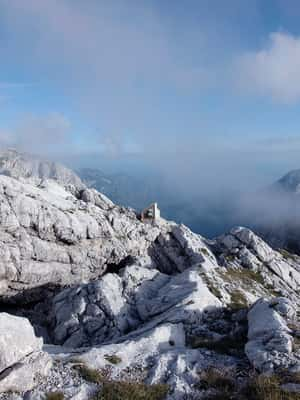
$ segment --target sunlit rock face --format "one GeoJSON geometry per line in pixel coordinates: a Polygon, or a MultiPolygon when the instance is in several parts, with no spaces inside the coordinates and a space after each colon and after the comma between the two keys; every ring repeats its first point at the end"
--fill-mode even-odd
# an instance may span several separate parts
{"type": "Polygon", "coordinates": [[[248,342],[245,349],[248,358],[255,368],[265,373],[271,373],[277,370],[291,370],[300,371],[300,358],[297,353],[293,353],[294,345],[293,331],[288,327],[288,322],[292,323],[297,320],[297,309],[287,298],[277,298],[269,301],[261,299],[252,306],[248,314],[249,329],[248,332],[248,342]]]}
{"type": "Polygon", "coordinates": [[[236,227],[214,240],[208,240],[185,227],[160,218],[156,223],[142,223],[134,210],[117,206],[102,194],[81,184],[70,172],[54,174],[35,167],[20,156],[14,155],[15,164],[4,158],[3,173],[0,177],[0,284],[1,309],[19,316],[0,312],[0,400],[44,400],[49,392],[62,392],[66,399],[90,399],[102,393],[104,380],[108,385],[113,381],[139,382],[148,385],[167,385],[164,397],[169,400],[206,399],[219,394],[219,389],[211,385],[211,378],[225,374],[229,380],[230,396],[235,399],[241,387],[247,385],[253,372],[274,375],[284,372],[288,376],[283,383],[285,388],[297,391],[297,382],[291,378],[300,371],[300,328],[299,313],[300,257],[275,250],[252,231],[243,227],[236,227]],[[40,334],[48,345],[43,345],[40,334]]]}
{"type": "Polygon", "coordinates": [[[31,295],[39,297],[39,288],[45,286],[64,286],[86,281],[101,276],[110,265],[117,265],[129,256],[136,256],[147,253],[147,249],[159,234],[157,227],[145,226],[139,222],[133,211],[116,207],[105,197],[87,189],[82,192],[83,200],[77,198],[53,181],[47,181],[43,183],[42,187],[22,182],[0,174],[0,240],[2,244],[0,248],[1,256],[0,266],[1,276],[1,295],[12,297],[21,294],[29,300],[31,295]]]}
{"type": "Polygon", "coordinates": [[[36,379],[37,375],[46,377],[50,370],[52,363],[51,357],[42,351],[43,340],[35,336],[33,328],[27,319],[13,316],[5,313],[0,313],[0,393],[7,392],[24,392],[30,390],[36,386],[36,379]]]}
{"type": "Polygon", "coordinates": [[[34,184],[39,184],[46,180],[50,179],[67,188],[74,194],[85,188],[85,186],[79,177],[71,170],[60,164],[35,157],[29,154],[17,152],[16,150],[10,149],[12,150],[0,151],[0,173],[20,180],[25,180],[34,184]]]}

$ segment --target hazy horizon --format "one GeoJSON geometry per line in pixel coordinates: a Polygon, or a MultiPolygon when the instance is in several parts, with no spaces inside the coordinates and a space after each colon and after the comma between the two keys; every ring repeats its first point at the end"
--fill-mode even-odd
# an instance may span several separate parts
{"type": "Polygon", "coordinates": [[[29,0],[25,3],[14,0],[0,0],[0,56],[2,60],[0,74],[0,144],[39,154],[62,161],[73,167],[83,166],[136,175],[156,172],[187,197],[197,198],[205,192],[209,196],[221,196],[226,192],[256,190],[272,183],[290,170],[300,168],[299,158],[300,142],[299,127],[300,77],[298,70],[300,55],[300,28],[297,22],[300,15],[300,5],[294,0],[230,0],[225,3],[215,0],[161,2],[157,0],[141,1],[112,1],[29,0]]]}

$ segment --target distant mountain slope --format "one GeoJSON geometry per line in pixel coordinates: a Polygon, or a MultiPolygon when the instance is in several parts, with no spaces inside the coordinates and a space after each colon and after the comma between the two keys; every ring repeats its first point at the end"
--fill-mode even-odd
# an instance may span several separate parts
{"type": "Polygon", "coordinates": [[[107,174],[99,169],[87,168],[82,168],[76,172],[88,187],[92,187],[109,197],[114,203],[134,208],[134,209],[141,210],[154,201],[158,202],[163,217],[178,223],[183,223],[188,226],[194,231],[212,237],[217,236],[232,226],[232,221],[230,217],[232,213],[231,202],[216,198],[209,201],[203,198],[196,201],[186,197],[186,193],[178,193],[177,188],[172,187],[161,177],[149,174],[142,178],[126,174],[107,174]]]}
{"type": "Polygon", "coordinates": [[[6,175],[18,179],[32,180],[33,183],[37,183],[46,179],[51,179],[64,186],[68,186],[73,191],[79,191],[85,188],[85,186],[81,180],[73,171],[58,163],[44,160],[30,154],[25,153],[21,153],[13,149],[0,151],[0,174],[6,175]]]}
{"type": "Polygon", "coordinates": [[[232,194],[221,198],[210,198],[208,202],[205,196],[196,200],[184,197],[184,193],[176,193],[176,188],[169,188],[162,179],[157,179],[157,177],[137,178],[123,174],[107,175],[102,171],[94,169],[83,169],[77,172],[87,186],[93,187],[110,198],[117,204],[129,206],[140,210],[153,201],[157,201],[164,217],[189,226],[193,231],[203,234],[211,238],[216,236],[236,225],[247,226],[259,233],[273,246],[277,248],[285,248],[290,251],[300,254],[300,170],[291,171],[262,191],[245,193],[240,196],[232,194]]]}
{"type": "Polygon", "coordinates": [[[260,234],[273,246],[277,248],[284,248],[300,255],[300,170],[294,170],[289,172],[264,191],[262,195],[257,197],[257,210],[255,222],[255,227],[260,234]]]}
{"type": "Polygon", "coordinates": [[[148,203],[157,200],[157,196],[160,196],[161,189],[155,183],[154,179],[152,180],[141,179],[121,173],[117,174],[107,174],[98,169],[88,168],[83,168],[77,171],[78,174],[82,180],[88,187],[92,187],[109,197],[114,203],[125,206],[132,207],[136,209],[141,209],[148,205],[148,203]]]}
{"type": "Polygon", "coordinates": [[[300,169],[296,169],[298,170],[293,170],[289,172],[276,182],[273,186],[274,189],[279,190],[286,193],[291,193],[295,194],[300,195],[300,169]]]}

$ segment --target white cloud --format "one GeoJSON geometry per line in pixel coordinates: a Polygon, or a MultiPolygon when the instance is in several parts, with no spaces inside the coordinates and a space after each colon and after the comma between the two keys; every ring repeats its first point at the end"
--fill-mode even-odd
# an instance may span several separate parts
{"type": "MultiPolygon", "coordinates": [[[[3,0],[0,9],[7,34],[12,44],[14,40],[16,49],[22,43],[24,60],[51,74],[52,79],[57,73],[63,81],[70,80],[72,85],[78,79],[84,79],[84,84],[96,85],[99,90],[108,81],[110,85],[131,84],[140,78],[160,83],[165,80],[182,87],[193,77],[193,83],[197,85],[206,85],[207,75],[201,67],[187,66],[179,63],[178,59],[187,44],[182,42],[180,51],[170,44],[170,35],[159,17],[151,8],[144,5],[131,5],[122,1],[108,2],[101,1],[81,2],[75,2],[68,0],[29,0],[22,2],[15,0],[3,0]]],[[[198,32],[193,38],[197,41],[200,48],[202,35],[198,32]]]]}
{"type": "Polygon", "coordinates": [[[65,150],[66,146],[72,146],[73,142],[71,132],[71,125],[68,119],[63,115],[59,113],[50,113],[46,115],[26,115],[19,121],[14,129],[8,130],[0,130],[0,146],[5,147],[13,147],[22,151],[39,154],[50,155],[59,152],[58,149],[65,150]]]}
{"type": "MultiPolygon", "coordinates": [[[[43,87],[51,86],[51,90],[59,92],[77,114],[79,119],[87,121],[90,129],[96,132],[97,139],[114,153],[135,134],[142,140],[146,140],[148,135],[147,127],[155,124],[151,110],[163,91],[167,93],[174,90],[184,96],[191,92],[199,92],[214,84],[217,76],[206,65],[204,56],[207,38],[200,29],[193,27],[186,27],[184,33],[174,35],[174,29],[167,18],[160,15],[159,11],[146,2],[117,0],[113,1],[96,0],[86,1],[60,0],[0,0],[1,34],[8,45],[0,48],[0,59],[8,60],[8,64],[22,65],[22,75],[43,87]],[[107,135],[114,138],[107,141],[107,135]]],[[[161,131],[158,122],[152,129],[151,135],[159,135],[161,131]]]]}
{"type": "Polygon", "coordinates": [[[270,34],[267,46],[259,51],[246,53],[240,56],[237,61],[237,67],[240,85],[245,88],[256,93],[271,96],[274,100],[286,103],[295,102],[300,100],[300,37],[291,36],[291,34],[280,32],[270,34]]]}

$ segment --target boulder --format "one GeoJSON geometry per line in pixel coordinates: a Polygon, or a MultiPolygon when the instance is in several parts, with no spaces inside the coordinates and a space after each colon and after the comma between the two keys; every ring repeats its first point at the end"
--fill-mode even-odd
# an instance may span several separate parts
{"type": "Polygon", "coordinates": [[[41,351],[43,343],[42,339],[35,336],[33,328],[30,323],[26,318],[22,318],[10,315],[6,313],[0,313],[0,372],[22,360],[26,356],[32,353],[41,351]]]}
{"type": "Polygon", "coordinates": [[[246,355],[253,366],[260,371],[266,373],[272,373],[280,368],[286,370],[299,364],[300,360],[293,353],[293,338],[290,330],[287,324],[288,317],[295,317],[296,311],[293,305],[288,299],[281,298],[277,298],[269,301],[261,299],[254,304],[248,313],[248,341],[245,348],[246,355]]]}
{"type": "Polygon", "coordinates": [[[52,363],[50,358],[47,354],[42,352],[43,341],[35,336],[33,328],[27,319],[10,315],[2,312],[0,315],[0,393],[3,392],[15,391],[20,392],[32,389],[37,383],[37,378],[47,375],[51,367],[52,363]]]}
{"type": "Polygon", "coordinates": [[[156,270],[134,265],[124,269],[119,276],[115,274],[107,274],[99,280],[85,285],[81,285],[73,289],[67,289],[63,291],[53,299],[54,338],[57,343],[72,347],[100,344],[106,341],[115,339],[148,324],[153,327],[163,322],[182,323],[187,325],[196,324],[201,320],[202,312],[210,308],[221,306],[221,302],[211,293],[202,279],[197,268],[190,268],[177,275],[171,276],[163,274],[156,270]]]}

